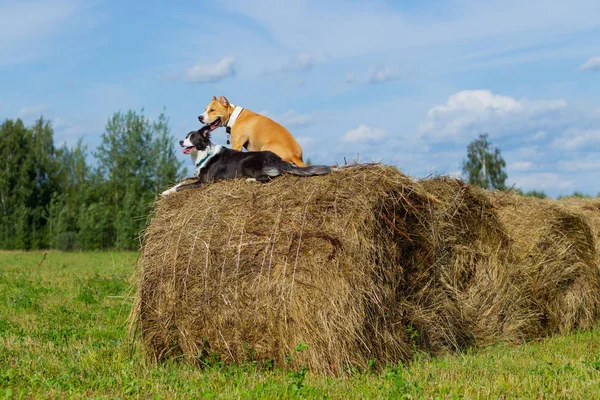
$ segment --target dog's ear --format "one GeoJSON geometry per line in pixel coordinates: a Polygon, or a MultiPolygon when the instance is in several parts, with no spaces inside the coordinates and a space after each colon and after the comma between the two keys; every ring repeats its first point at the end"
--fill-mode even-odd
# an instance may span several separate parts
{"type": "Polygon", "coordinates": [[[219,101],[224,107],[228,107],[229,105],[229,103],[226,97],[222,96],[220,96],[219,101]]]}
{"type": "Polygon", "coordinates": [[[215,97],[214,95],[212,100],[214,101],[217,101],[216,95],[215,97]]]}
{"type": "Polygon", "coordinates": [[[210,139],[210,128],[208,127],[204,128],[203,127],[200,131],[201,136],[205,139],[210,139]]]}

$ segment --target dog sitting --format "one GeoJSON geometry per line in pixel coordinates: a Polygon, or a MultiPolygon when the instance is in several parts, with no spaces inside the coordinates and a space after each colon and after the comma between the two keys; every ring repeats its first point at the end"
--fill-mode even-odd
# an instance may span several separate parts
{"type": "Polygon", "coordinates": [[[270,151],[243,152],[216,145],[210,141],[211,126],[204,126],[200,130],[189,132],[184,140],[180,140],[180,145],[183,149],[183,154],[190,154],[196,167],[196,182],[185,184],[181,183],[163,192],[161,195],[165,196],[181,190],[199,187],[203,184],[219,180],[243,177],[262,182],[267,182],[272,178],[285,173],[302,176],[325,175],[331,173],[331,168],[327,166],[315,166],[299,167],[282,160],[279,156],[270,151]]]}
{"type": "Polygon", "coordinates": [[[198,117],[200,122],[210,126],[212,131],[218,127],[226,127],[227,133],[231,136],[232,148],[240,151],[244,148],[249,151],[271,151],[286,161],[302,167],[306,166],[302,159],[302,151],[301,147],[288,130],[280,124],[265,116],[253,112],[242,107],[231,104],[223,95],[218,100],[215,96],[206,107],[205,112],[198,117]]]}

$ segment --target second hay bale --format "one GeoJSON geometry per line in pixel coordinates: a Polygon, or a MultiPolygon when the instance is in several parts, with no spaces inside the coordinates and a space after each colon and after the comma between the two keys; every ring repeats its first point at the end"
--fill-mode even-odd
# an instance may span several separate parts
{"type": "MultiPolygon", "coordinates": [[[[437,335],[445,335],[451,332],[462,331],[472,339],[464,344],[484,344],[500,341],[520,341],[531,337],[534,331],[536,312],[532,306],[530,297],[521,277],[511,267],[514,262],[512,243],[484,190],[447,177],[439,177],[420,181],[425,191],[438,200],[438,204],[430,208],[428,240],[433,240],[431,249],[434,255],[429,278],[430,283],[409,303],[411,307],[417,306],[412,318],[417,319],[419,315],[429,315],[425,320],[429,326],[423,332],[432,332],[437,335]],[[445,324],[438,323],[456,314],[460,328],[440,330],[445,324]],[[447,310],[432,303],[432,294],[436,293],[446,300],[441,302],[447,310]]],[[[449,346],[455,349],[463,346],[449,346]]],[[[414,285],[412,278],[409,284],[414,285]]]]}
{"type": "Polygon", "coordinates": [[[497,192],[489,194],[497,212],[514,244],[515,267],[526,281],[535,305],[539,313],[537,337],[557,332],[565,332],[579,328],[590,328],[598,317],[600,306],[599,256],[596,248],[597,242],[589,220],[583,214],[561,207],[559,202],[522,196],[509,192],[497,192]]]}
{"type": "Polygon", "coordinates": [[[589,220],[595,235],[597,243],[600,245],[600,198],[587,198],[565,197],[557,201],[557,204],[573,212],[582,214],[589,220]]]}

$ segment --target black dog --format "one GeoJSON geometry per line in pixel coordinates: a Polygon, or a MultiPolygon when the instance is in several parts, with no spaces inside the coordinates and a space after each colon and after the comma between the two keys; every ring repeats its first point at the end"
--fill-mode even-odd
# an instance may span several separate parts
{"type": "Polygon", "coordinates": [[[243,177],[252,179],[262,182],[267,182],[273,177],[286,173],[302,176],[325,175],[331,172],[331,168],[327,166],[317,166],[299,167],[284,161],[274,153],[269,151],[247,152],[236,151],[222,146],[213,144],[210,140],[210,126],[205,126],[199,130],[188,133],[185,139],[180,141],[184,154],[190,154],[196,167],[196,176],[197,182],[186,184],[179,184],[174,187],[163,192],[163,196],[185,189],[198,187],[205,183],[225,179],[230,179],[243,177]]]}

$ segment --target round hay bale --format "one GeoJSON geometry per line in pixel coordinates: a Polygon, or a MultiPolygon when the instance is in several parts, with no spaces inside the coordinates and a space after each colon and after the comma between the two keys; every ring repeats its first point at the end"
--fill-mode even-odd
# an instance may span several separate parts
{"type": "Polygon", "coordinates": [[[559,332],[567,332],[573,329],[591,327],[598,316],[600,300],[599,258],[596,249],[596,241],[588,219],[580,213],[569,210],[555,201],[521,196],[513,192],[498,192],[489,194],[508,234],[514,242],[515,265],[527,282],[533,300],[540,313],[538,336],[559,332]]]}
{"type": "Polygon", "coordinates": [[[355,166],[324,177],[303,178],[284,176],[264,185],[239,180],[217,182],[196,190],[183,191],[158,201],[145,235],[138,271],[138,293],[132,316],[150,358],[157,361],[181,355],[190,362],[201,363],[208,357],[219,357],[222,361],[271,360],[278,365],[304,365],[317,372],[338,374],[355,365],[365,369],[373,358],[382,364],[410,358],[415,349],[434,353],[500,339],[513,340],[530,337],[531,323],[538,317],[519,274],[505,267],[512,263],[511,243],[484,192],[453,179],[438,178],[416,182],[390,166],[355,166]],[[297,352],[301,343],[309,347],[297,352]]]}
{"type": "Polygon", "coordinates": [[[273,361],[282,366],[293,354],[292,364],[304,364],[315,370],[326,372],[339,372],[352,365],[366,366],[371,358],[382,360],[406,359],[412,350],[393,298],[394,281],[398,281],[403,271],[398,261],[400,256],[389,228],[381,229],[380,214],[411,206],[402,200],[404,196],[420,197],[415,192],[415,183],[392,168],[377,167],[346,170],[320,179],[285,176],[265,185],[238,180],[213,183],[200,189],[180,192],[158,202],[155,214],[145,234],[139,281],[138,304],[135,311],[146,350],[155,361],[183,353],[191,361],[198,362],[215,353],[224,361],[241,361],[251,358],[273,361]],[[309,345],[304,352],[293,350],[302,343],[309,345]]]}
{"type": "Polygon", "coordinates": [[[587,198],[565,197],[558,200],[557,204],[577,213],[580,213],[587,217],[594,231],[597,243],[600,243],[600,198],[589,199],[587,198]]]}
{"type": "MultiPolygon", "coordinates": [[[[463,337],[456,337],[448,343],[450,348],[458,349],[475,342],[480,345],[500,341],[518,342],[530,338],[535,330],[537,314],[519,273],[512,266],[514,259],[510,240],[484,190],[464,183],[459,180],[442,177],[420,181],[424,190],[439,201],[429,208],[428,224],[430,232],[426,236],[434,252],[432,273],[427,277],[429,283],[422,286],[422,291],[409,303],[409,307],[418,307],[412,314],[424,316],[423,322],[428,326],[423,331],[446,336],[450,333],[460,333],[463,337]],[[455,326],[440,329],[449,318],[453,319],[455,326]]],[[[431,342],[435,343],[445,343],[441,338],[431,342]]]]}

